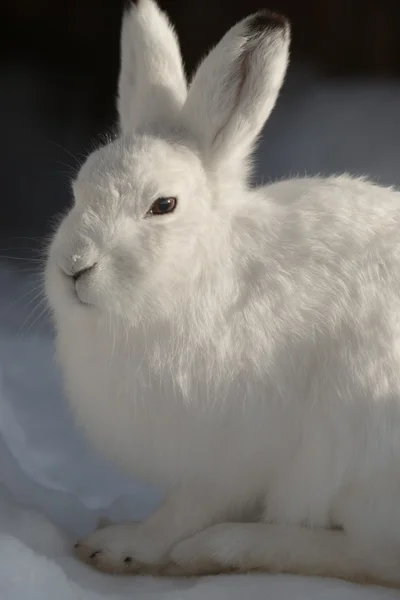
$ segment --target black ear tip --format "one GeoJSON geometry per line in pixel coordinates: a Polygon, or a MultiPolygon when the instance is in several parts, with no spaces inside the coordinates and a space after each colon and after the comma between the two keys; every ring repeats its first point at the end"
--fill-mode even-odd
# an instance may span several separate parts
{"type": "Polygon", "coordinates": [[[262,10],[250,17],[249,22],[250,27],[253,33],[261,33],[268,29],[280,30],[284,33],[289,34],[290,30],[290,23],[288,19],[282,14],[267,10],[262,10]]]}
{"type": "Polygon", "coordinates": [[[133,7],[137,6],[137,0],[124,0],[123,5],[123,14],[125,14],[131,11],[133,7]]]}

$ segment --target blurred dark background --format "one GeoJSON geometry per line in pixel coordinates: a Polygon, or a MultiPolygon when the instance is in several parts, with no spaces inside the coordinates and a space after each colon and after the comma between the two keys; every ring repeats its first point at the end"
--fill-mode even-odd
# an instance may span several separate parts
{"type": "MultiPolygon", "coordinates": [[[[395,107],[400,105],[398,79],[400,75],[400,2],[396,0],[198,0],[158,0],[176,26],[189,76],[201,57],[239,19],[260,8],[269,8],[287,15],[293,24],[292,63],[283,95],[282,106],[273,117],[260,168],[264,178],[288,175],[292,172],[341,169],[369,171],[386,183],[396,183],[387,169],[388,155],[394,163],[400,164],[399,121],[395,107]],[[351,138],[361,151],[356,162],[342,158],[351,138]],[[332,141],[338,126],[348,134],[348,140],[332,141]],[[315,141],[319,135],[319,148],[326,148],[326,157],[318,163],[322,150],[315,150],[315,141]],[[300,123],[314,122],[312,133],[301,129],[300,123]],[[289,153],[295,144],[300,161],[289,153]],[[370,146],[371,152],[365,155],[365,146],[370,146]]],[[[93,145],[116,123],[115,99],[119,60],[119,33],[123,4],[122,0],[0,0],[0,114],[2,141],[0,148],[1,201],[0,210],[0,238],[10,252],[23,252],[49,231],[54,217],[69,201],[69,180],[93,145]]]]}

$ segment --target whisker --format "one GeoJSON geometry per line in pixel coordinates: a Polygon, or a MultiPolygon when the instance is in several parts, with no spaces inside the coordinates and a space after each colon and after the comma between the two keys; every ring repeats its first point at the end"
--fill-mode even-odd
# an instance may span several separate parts
{"type": "Polygon", "coordinates": [[[6,255],[0,255],[0,259],[3,260],[12,260],[28,262],[40,262],[43,260],[42,259],[30,257],[25,257],[27,258],[14,256],[6,255]]]}
{"type": "Polygon", "coordinates": [[[17,241],[15,240],[25,240],[30,241],[39,242],[43,239],[42,237],[24,236],[14,236],[10,239],[17,241]]]}
{"type": "Polygon", "coordinates": [[[24,268],[18,266],[16,267],[15,268],[17,273],[19,274],[24,273],[24,274],[41,275],[43,271],[42,270],[39,266],[35,266],[24,268]]]}
{"type": "Polygon", "coordinates": [[[32,303],[33,302],[37,300],[42,296],[42,299],[46,300],[45,296],[43,299],[43,290],[39,290],[32,299],[28,302],[27,303],[24,308],[27,309],[32,303]]]}
{"type": "Polygon", "coordinates": [[[45,305],[42,310],[34,320],[28,327],[25,331],[25,335],[38,323],[39,319],[43,318],[44,316],[48,311],[48,307],[45,305]]]}
{"type": "Polygon", "coordinates": [[[23,251],[36,252],[40,251],[40,249],[32,247],[20,247],[12,248],[6,247],[8,248],[0,248],[0,252],[8,252],[19,251],[17,252],[23,251]]]}
{"type": "Polygon", "coordinates": [[[48,308],[46,303],[45,306],[44,304],[44,309],[29,327],[24,332],[23,330],[25,326],[29,321],[38,309],[46,302],[46,298],[42,298],[33,309],[25,319],[22,324],[17,333],[17,337],[20,337],[22,333],[26,334],[31,328],[33,324],[37,322],[38,318],[39,318],[44,315],[48,308]]]}
{"type": "Polygon", "coordinates": [[[31,302],[39,297],[43,292],[43,288],[42,284],[40,284],[32,288],[21,296],[11,302],[6,308],[6,310],[11,308],[12,307],[13,307],[30,294],[36,292],[35,297],[27,304],[25,308],[27,308],[31,302]]]}
{"type": "Polygon", "coordinates": [[[86,159],[86,158],[85,154],[81,153],[77,153],[77,155],[75,155],[67,148],[63,146],[59,143],[53,140],[45,140],[51,145],[53,145],[61,150],[71,157],[74,161],[78,163],[86,159]]]}

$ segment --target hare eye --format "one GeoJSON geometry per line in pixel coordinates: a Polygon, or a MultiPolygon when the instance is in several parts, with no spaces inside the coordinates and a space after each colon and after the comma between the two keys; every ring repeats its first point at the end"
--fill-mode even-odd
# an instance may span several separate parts
{"type": "Polygon", "coordinates": [[[177,199],[173,197],[163,197],[157,199],[152,205],[150,209],[147,214],[148,216],[157,215],[162,215],[170,213],[174,211],[177,205],[177,199]]]}

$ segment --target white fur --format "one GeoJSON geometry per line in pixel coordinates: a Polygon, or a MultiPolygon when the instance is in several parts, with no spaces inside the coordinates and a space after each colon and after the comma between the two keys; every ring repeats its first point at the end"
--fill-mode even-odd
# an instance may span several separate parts
{"type": "Polygon", "coordinates": [[[122,129],[132,131],[139,126],[148,125],[154,121],[162,123],[164,119],[171,119],[178,114],[186,98],[187,86],[178,41],[174,31],[165,14],[161,12],[152,0],[139,0],[138,7],[134,5],[125,14],[121,39],[121,69],[119,83],[118,107],[122,129]]]}
{"type": "Polygon", "coordinates": [[[182,106],[185,89],[176,41],[168,24],[152,0],[143,0],[125,16],[122,39],[123,54],[120,87],[121,137],[90,156],[74,184],[75,204],[58,229],[50,249],[46,274],[47,290],[57,325],[57,347],[73,412],[94,444],[131,474],[169,487],[165,502],[147,522],[101,528],[79,545],[79,556],[105,570],[133,572],[154,569],[169,573],[219,572],[231,569],[280,570],[400,584],[400,193],[349,176],[291,180],[252,190],[246,184],[248,158],[263,124],[273,106],[286,69],[289,41],[288,26],[262,15],[249,18],[233,28],[203,62],[182,106]],[[177,196],[177,211],[167,215],[143,218],[158,196],[177,196]],[[75,282],[69,275],[95,264],[75,282]]]}

